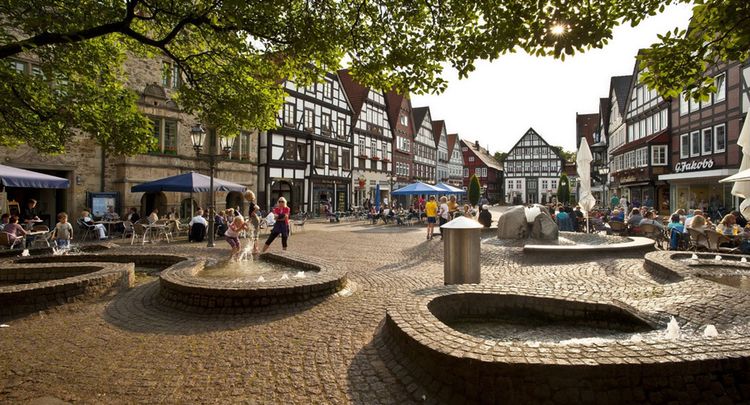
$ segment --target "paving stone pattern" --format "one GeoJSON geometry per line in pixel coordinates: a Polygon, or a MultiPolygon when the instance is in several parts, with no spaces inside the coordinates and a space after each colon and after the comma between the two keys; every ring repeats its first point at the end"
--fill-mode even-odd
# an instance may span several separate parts
{"type": "MultiPolygon", "coordinates": [[[[288,404],[337,403],[382,404],[464,402],[466,397],[445,387],[392,342],[384,330],[386,309],[391,301],[411,291],[428,290],[442,285],[442,247],[438,238],[426,241],[423,227],[374,226],[361,224],[306,224],[306,230],[290,237],[290,251],[336,263],[348,272],[350,296],[338,294],[309,301],[269,307],[253,314],[202,314],[175,309],[160,303],[158,278],[140,275],[134,288],[93,302],[72,304],[11,321],[0,332],[0,403],[24,403],[41,397],[81,403],[281,403],[288,404]]],[[[562,298],[574,299],[584,294],[597,300],[619,300],[645,312],[674,313],[689,333],[697,333],[705,322],[715,323],[721,333],[746,327],[749,315],[747,293],[694,277],[671,283],[660,282],[643,268],[643,257],[609,255],[556,262],[524,255],[521,248],[483,244],[482,282],[520,290],[527,289],[562,298]]],[[[643,389],[601,398],[581,398],[563,387],[537,387],[550,402],[666,402],[672,400],[697,403],[730,403],[732,397],[725,392],[717,376],[689,380],[645,379],[643,389]]],[[[229,257],[229,246],[219,240],[217,248],[185,243],[118,247],[125,253],[186,254],[205,261],[229,257]]],[[[637,354],[678,362],[682,352],[669,353],[654,347],[653,352],[637,354]]],[[[686,339],[681,350],[695,355],[694,342],[686,339]]],[[[725,339],[713,345],[713,351],[722,351],[725,339]]],[[[739,359],[733,367],[748,369],[739,359]]],[[[278,243],[270,251],[281,253],[278,243]]],[[[635,353],[624,352],[623,361],[635,353]]]]}

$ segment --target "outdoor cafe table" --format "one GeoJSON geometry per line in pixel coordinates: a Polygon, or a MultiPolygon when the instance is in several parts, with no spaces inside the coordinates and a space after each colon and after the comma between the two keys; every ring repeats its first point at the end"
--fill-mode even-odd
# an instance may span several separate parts
{"type": "Polygon", "coordinates": [[[22,226],[26,229],[30,229],[35,225],[41,223],[45,222],[44,221],[40,219],[35,220],[33,219],[29,219],[24,221],[24,226],[22,226]]]}
{"type": "Polygon", "coordinates": [[[107,227],[107,235],[110,239],[111,238],[112,232],[112,225],[123,223],[123,221],[121,220],[102,220],[100,221],[95,221],[95,224],[99,224],[106,225],[107,227]]]}

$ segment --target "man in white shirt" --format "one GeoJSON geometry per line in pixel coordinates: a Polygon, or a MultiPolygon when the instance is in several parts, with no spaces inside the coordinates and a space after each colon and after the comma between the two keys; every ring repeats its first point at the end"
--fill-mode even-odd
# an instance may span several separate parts
{"type": "Polygon", "coordinates": [[[208,224],[207,220],[203,216],[203,210],[199,209],[194,217],[190,220],[189,225],[190,229],[189,230],[188,241],[194,241],[201,242],[205,236],[206,231],[208,224]]]}
{"type": "Polygon", "coordinates": [[[204,210],[200,209],[196,212],[196,216],[191,219],[189,223],[190,227],[191,226],[196,223],[199,223],[205,226],[209,225],[208,224],[207,221],[203,216],[203,211],[204,210]]]}

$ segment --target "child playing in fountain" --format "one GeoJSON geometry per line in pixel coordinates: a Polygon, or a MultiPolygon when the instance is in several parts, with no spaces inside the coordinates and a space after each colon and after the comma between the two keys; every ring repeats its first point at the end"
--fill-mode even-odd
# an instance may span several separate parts
{"type": "Polygon", "coordinates": [[[59,248],[68,248],[73,235],[73,230],[72,226],[68,221],[68,217],[66,212],[62,212],[57,216],[59,221],[56,225],[54,230],[56,243],[59,248]]]}
{"type": "Polygon", "coordinates": [[[232,248],[232,252],[231,259],[239,259],[240,252],[241,248],[241,244],[239,238],[240,234],[242,230],[249,230],[248,224],[246,224],[241,216],[235,216],[232,222],[229,226],[224,235],[226,240],[232,248]]]}

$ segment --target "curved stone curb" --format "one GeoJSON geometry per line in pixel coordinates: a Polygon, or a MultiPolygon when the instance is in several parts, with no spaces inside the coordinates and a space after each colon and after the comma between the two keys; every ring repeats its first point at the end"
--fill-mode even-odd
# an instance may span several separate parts
{"type": "Polygon", "coordinates": [[[710,273],[718,275],[736,270],[746,270],[750,275],[750,262],[741,262],[742,258],[748,259],[748,255],[734,254],[701,253],[685,252],[664,251],[660,252],[651,252],[645,255],[644,268],[658,280],[664,280],[668,282],[677,282],[705,272],[702,270],[710,266],[712,269],[710,273]],[[723,258],[719,261],[715,260],[717,255],[723,258]],[[692,259],[693,255],[697,255],[697,259],[692,259]],[[717,266],[724,269],[716,269],[717,266]]]}
{"type": "Polygon", "coordinates": [[[26,314],[64,304],[100,297],[110,292],[133,287],[135,277],[133,263],[114,263],[104,266],[100,263],[79,261],[74,264],[64,263],[12,263],[0,267],[0,282],[21,282],[35,280],[41,281],[0,287],[0,316],[12,316],[26,314]]]}
{"type": "Polygon", "coordinates": [[[595,245],[540,245],[530,244],[523,247],[524,253],[573,253],[577,254],[617,252],[647,250],[654,248],[654,240],[643,237],[628,237],[629,242],[595,245]]]}
{"type": "MultiPolygon", "coordinates": [[[[511,291],[498,287],[479,285],[461,285],[416,291],[393,299],[387,310],[385,328],[388,343],[395,345],[427,374],[426,383],[432,381],[448,387],[456,394],[472,401],[514,403],[521,401],[560,403],[591,402],[595,397],[610,402],[619,402],[626,398],[636,402],[646,401],[650,392],[674,390],[681,393],[697,379],[706,379],[718,385],[717,389],[739,401],[750,400],[750,389],[745,389],[750,377],[745,371],[750,365],[750,338],[722,336],[709,339],[677,340],[656,339],[637,342],[619,340],[608,342],[587,343],[522,342],[487,340],[456,331],[439,320],[429,309],[430,303],[437,298],[455,294],[496,294],[517,296],[520,308],[540,298],[569,301],[558,307],[561,316],[566,316],[577,307],[585,313],[589,305],[613,304],[598,301],[584,294],[567,297],[544,292],[521,289],[511,291]],[[606,396],[615,393],[617,400],[606,396]]],[[[553,305],[547,311],[556,311],[553,305]]]]}
{"type": "Polygon", "coordinates": [[[168,306],[189,311],[235,313],[251,312],[265,306],[303,301],[336,293],[346,285],[347,273],[338,267],[321,260],[292,253],[282,255],[272,254],[262,254],[261,259],[289,265],[308,271],[305,278],[291,278],[283,280],[270,280],[263,282],[249,280],[242,282],[207,279],[195,276],[205,267],[205,260],[188,260],[163,271],[160,276],[160,301],[168,306]]]}

